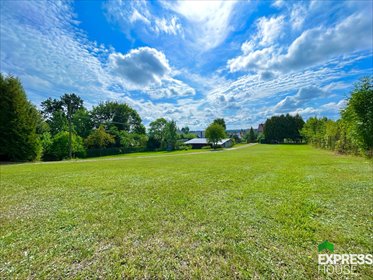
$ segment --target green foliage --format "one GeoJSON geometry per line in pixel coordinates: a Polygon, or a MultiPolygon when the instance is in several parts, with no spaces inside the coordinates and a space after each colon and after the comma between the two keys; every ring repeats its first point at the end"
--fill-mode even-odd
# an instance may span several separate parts
{"type": "Polygon", "coordinates": [[[352,135],[354,140],[356,144],[362,152],[365,152],[371,156],[373,156],[373,78],[363,78],[360,82],[355,85],[355,89],[352,91],[351,96],[347,101],[347,106],[342,112],[342,119],[346,125],[348,132],[352,135]]]}
{"type": "Polygon", "coordinates": [[[254,131],[252,127],[251,127],[245,138],[246,138],[248,144],[249,143],[254,143],[256,142],[256,138],[257,138],[254,131]]]}
{"type": "Polygon", "coordinates": [[[264,133],[259,133],[256,140],[258,143],[264,144],[266,142],[265,139],[264,133]]]}
{"type": "Polygon", "coordinates": [[[64,131],[68,131],[68,121],[63,111],[59,110],[52,113],[50,118],[46,120],[50,128],[50,131],[52,135],[55,135],[59,133],[64,131]]]}
{"type": "Polygon", "coordinates": [[[39,159],[42,149],[39,137],[36,130],[41,122],[41,119],[39,114],[35,107],[28,101],[21,83],[18,79],[12,76],[5,77],[0,73],[0,90],[1,94],[0,99],[0,160],[23,161],[30,161],[39,159]]]}
{"type": "Polygon", "coordinates": [[[206,130],[205,133],[207,140],[208,138],[209,144],[210,142],[215,150],[217,147],[217,143],[226,137],[225,130],[223,126],[217,123],[213,122],[206,130]]]}
{"type": "Polygon", "coordinates": [[[175,148],[176,142],[178,137],[177,130],[176,122],[172,120],[172,121],[167,122],[167,123],[164,129],[165,129],[164,134],[164,140],[166,144],[167,150],[174,150],[175,148]]]}
{"type": "MultiPolygon", "coordinates": [[[[50,149],[44,156],[45,158],[55,160],[60,160],[65,159],[69,157],[69,132],[63,131],[54,136],[50,145],[50,149]]],[[[83,139],[79,136],[72,134],[72,142],[71,142],[73,157],[85,157],[86,153],[83,143],[83,139]]]]}
{"type": "MultiPolygon", "coordinates": [[[[52,135],[55,135],[60,132],[69,130],[69,120],[73,121],[72,120],[75,114],[80,111],[86,111],[83,105],[83,101],[80,97],[73,93],[69,94],[65,94],[58,99],[49,98],[41,103],[42,113],[44,117],[50,128],[52,135]]],[[[75,119],[77,121],[79,117],[75,119]]]]}
{"type": "Polygon", "coordinates": [[[348,100],[346,108],[342,112],[342,118],[336,122],[325,118],[317,118],[315,117],[308,119],[302,130],[302,134],[309,143],[316,147],[334,150],[343,153],[350,153],[357,154],[361,153],[369,156],[373,156],[373,90],[372,79],[364,78],[357,84],[351,94],[351,96],[348,100]]]}
{"type": "Polygon", "coordinates": [[[43,132],[45,133],[41,134],[41,138],[40,136],[42,147],[43,152],[42,155],[42,159],[46,160],[48,159],[48,155],[50,155],[51,151],[52,142],[53,142],[51,134],[48,132],[43,132]]]}
{"type": "Polygon", "coordinates": [[[92,148],[99,148],[101,149],[108,146],[109,145],[115,143],[115,140],[113,136],[107,133],[106,133],[105,129],[103,125],[100,125],[97,129],[92,131],[85,141],[87,147],[92,148]]]}
{"type": "Polygon", "coordinates": [[[176,146],[175,149],[178,150],[190,150],[192,149],[192,145],[188,145],[184,143],[176,142],[176,146]]]}
{"type": "Polygon", "coordinates": [[[180,135],[180,139],[188,139],[188,140],[192,139],[197,138],[197,135],[193,133],[189,133],[185,134],[183,133],[181,134],[180,135]]]}
{"type": "Polygon", "coordinates": [[[83,138],[87,138],[90,133],[93,127],[93,122],[91,119],[89,111],[84,108],[80,108],[82,109],[77,110],[73,116],[72,115],[72,120],[73,128],[77,135],[81,136],[83,138]]]}
{"type": "Polygon", "coordinates": [[[148,140],[148,137],[144,134],[138,134],[130,133],[123,131],[121,131],[120,134],[120,141],[121,147],[122,147],[126,150],[130,150],[134,148],[145,148],[148,140]]]}
{"type": "Polygon", "coordinates": [[[97,128],[101,125],[106,125],[107,128],[114,126],[120,131],[125,131],[131,133],[141,134],[145,134],[145,127],[142,125],[140,117],[136,111],[126,104],[120,104],[122,103],[107,101],[109,102],[102,103],[97,106],[93,107],[91,114],[93,122],[97,128]]]}
{"type": "Polygon", "coordinates": [[[302,138],[300,132],[304,124],[303,118],[299,115],[293,116],[286,114],[287,115],[274,116],[269,119],[267,119],[264,125],[264,133],[267,143],[283,143],[286,138],[290,143],[290,141],[298,143],[302,141],[302,138]]]}
{"type": "Polygon", "coordinates": [[[189,134],[190,130],[188,126],[181,128],[181,129],[182,134],[186,134],[184,135],[189,134]]]}
{"type": "Polygon", "coordinates": [[[155,139],[160,142],[162,142],[164,139],[164,135],[165,129],[167,122],[167,120],[163,118],[159,118],[149,124],[149,136],[155,139]]]}
{"type": "Polygon", "coordinates": [[[218,118],[213,121],[214,124],[218,124],[222,126],[225,132],[226,128],[226,126],[224,118],[218,118]]]}
{"type": "Polygon", "coordinates": [[[164,118],[160,118],[150,123],[148,148],[152,150],[160,149],[175,150],[176,142],[178,138],[176,123],[175,121],[168,121],[164,118]]]}

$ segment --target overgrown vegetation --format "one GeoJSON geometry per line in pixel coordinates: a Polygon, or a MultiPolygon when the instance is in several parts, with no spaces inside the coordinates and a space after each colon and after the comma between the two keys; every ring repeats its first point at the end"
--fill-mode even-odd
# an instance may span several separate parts
{"type": "Polygon", "coordinates": [[[302,134],[310,144],[316,147],[337,151],[341,153],[345,153],[362,154],[371,157],[373,156],[373,78],[365,78],[355,85],[355,89],[352,91],[351,96],[347,101],[347,107],[341,111],[341,119],[335,121],[325,118],[319,118],[315,117],[308,119],[302,130],[302,134]]]}
{"type": "MultiPolygon", "coordinates": [[[[123,155],[95,160],[1,166],[0,227],[0,279],[145,279],[329,279],[317,271],[317,245],[327,239],[335,245],[335,253],[346,254],[356,253],[363,254],[372,253],[371,220],[373,188],[373,163],[361,157],[341,156],[305,145],[257,145],[223,152],[210,152],[205,150],[168,153],[164,152],[123,155]]],[[[372,271],[371,265],[359,265],[354,279],[371,279],[372,271]]]]}

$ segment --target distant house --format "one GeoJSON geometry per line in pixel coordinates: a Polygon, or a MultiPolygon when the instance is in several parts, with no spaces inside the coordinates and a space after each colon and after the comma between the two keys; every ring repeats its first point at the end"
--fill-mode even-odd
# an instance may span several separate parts
{"type": "Polygon", "coordinates": [[[205,131],[190,131],[190,133],[194,134],[199,138],[204,138],[205,136],[205,131]]]}
{"type": "MultiPolygon", "coordinates": [[[[189,145],[191,145],[193,149],[197,149],[201,148],[205,146],[209,146],[212,144],[208,143],[208,138],[195,138],[185,142],[184,144],[189,145]]],[[[218,142],[218,145],[219,147],[228,148],[233,146],[233,142],[231,139],[227,138],[228,139],[224,139],[218,142]]]]}

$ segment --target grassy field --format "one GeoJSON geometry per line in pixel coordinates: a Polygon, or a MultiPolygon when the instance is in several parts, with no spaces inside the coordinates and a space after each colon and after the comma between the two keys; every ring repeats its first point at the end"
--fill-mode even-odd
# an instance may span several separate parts
{"type": "MultiPolygon", "coordinates": [[[[256,145],[228,151],[193,153],[177,153],[172,156],[133,155],[86,161],[43,164],[25,164],[1,166],[0,224],[0,278],[135,278],[220,279],[224,278],[291,279],[325,279],[317,270],[317,245],[326,239],[335,244],[335,253],[372,253],[373,211],[373,163],[363,158],[343,156],[301,145],[256,145]]],[[[358,266],[357,279],[373,279],[372,266],[358,266]]]]}

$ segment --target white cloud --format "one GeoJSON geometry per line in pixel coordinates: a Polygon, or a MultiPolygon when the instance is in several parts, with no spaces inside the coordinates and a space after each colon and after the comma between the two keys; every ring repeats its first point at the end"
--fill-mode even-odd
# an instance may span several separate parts
{"type": "Polygon", "coordinates": [[[1,15],[2,23],[0,27],[1,57],[1,70],[19,76],[26,88],[31,90],[31,94],[36,95],[47,92],[56,96],[60,96],[66,91],[78,92],[84,99],[96,100],[101,97],[95,93],[98,88],[105,87],[109,82],[109,77],[102,68],[101,57],[105,57],[107,51],[94,43],[87,41],[85,37],[76,35],[76,22],[71,8],[68,4],[42,1],[32,2],[9,1],[2,3],[1,15]]]}
{"type": "Polygon", "coordinates": [[[197,44],[199,48],[207,50],[215,47],[221,44],[225,39],[231,30],[230,23],[233,10],[237,2],[235,1],[176,1],[174,2],[161,2],[165,7],[177,13],[188,21],[191,26],[188,30],[190,38],[197,44]]]}
{"type": "Polygon", "coordinates": [[[114,53],[109,55],[110,66],[115,73],[133,85],[139,87],[140,89],[152,84],[161,84],[161,80],[169,74],[171,70],[168,61],[163,53],[155,49],[147,47],[142,47],[137,49],[133,49],[128,53],[124,55],[120,53],[114,53]]]}
{"type": "Polygon", "coordinates": [[[298,3],[293,5],[290,15],[290,19],[291,25],[293,29],[298,30],[302,27],[305,20],[307,11],[305,7],[302,5],[298,3]]]}
{"type": "Polygon", "coordinates": [[[131,23],[133,23],[137,21],[143,22],[144,23],[148,25],[150,25],[151,24],[149,20],[144,16],[140,13],[139,13],[137,9],[134,9],[132,14],[129,19],[131,23]]]}
{"type": "Polygon", "coordinates": [[[281,70],[287,70],[298,69],[324,62],[328,59],[347,53],[370,49],[373,45],[373,31],[372,18],[366,13],[361,12],[350,16],[332,28],[325,29],[323,28],[316,28],[305,31],[290,45],[285,55],[280,56],[274,66],[281,70]]]}
{"type": "Polygon", "coordinates": [[[125,34],[130,37],[131,31],[139,33],[143,32],[145,36],[149,36],[153,35],[157,36],[161,34],[172,35],[183,35],[183,28],[177,16],[167,16],[161,17],[150,10],[149,3],[143,0],[133,1],[126,1],[116,0],[106,2],[104,5],[108,19],[119,24],[125,34]]]}
{"type": "Polygon", "coordinates": [[[283,34],[283,29],[285,22],[284,20],[285,18],[282,14],[282,16],[268,18],[264,17],[261,17],[257,22],[258,34],[257,32],[256,37],[259,41],[259,44],[265,46],[271,45],[275,42],[277,38],[280,38],[283,34]]]}
{"type": "Polygon", "coordinates": [[[276,112],[287,113],[295,109],[305,105],[309,103],[309,101],[320,98],[320,97],[324,97],[328,94],[319,88],[314,86],[307,86],[309,87],[304,87],[300,88],[294,96],[287,96],[282,100],[274,106],[276,112]]]}
{"type": "Polygon", "coordinates": [[[155,31],[159,33],[159,32],[163,32],[167,34],[176,35],[179,33],[181,34],[182,32],[182,27],[177,18],[175,17],[173,17],[169,20],[164,19],[166,18],[156,18],[155,21],[156,28],[155,26],[155,31]]]}
{"type": "Polygon", "coordinates": [[[172,98],[179,97],[192,96],[196,94],[195,89],[191,87],[185,83],[179,80],[170,77],[166,77],[168,78],[163,79],[161,86],[156,86],[150,87],[144,90],[148,95],[154,99],[165,98],[172,98]]]}
{"type": "Polygon", "coordinates": [[[272,4],[273,7],[277,8],[281,8],[285,5],[285,1],[283,0],[275,0],[272,4]]]}
{"type": "Polygon", "coordinates": [[[239,56],[232,59],[228,60],[227,65],[231,72],[242,71],[250,71],[267,70],[285,72],[303,69],[317,65],[321,65],[334,58],[344,55],[344,59],[346,59],[346,54],[351,55],[358,51],[371,50],[373,43],[373,24],[371,15],[367,11],[363,11],[354,14],[346,18],[331,28],[318,27],[306,30],[297,38],[292,42],[288,48],[269,46],[270,47],[259,48],[252,43],[243,43],[241,48],[243,53],[239,56]]]}

